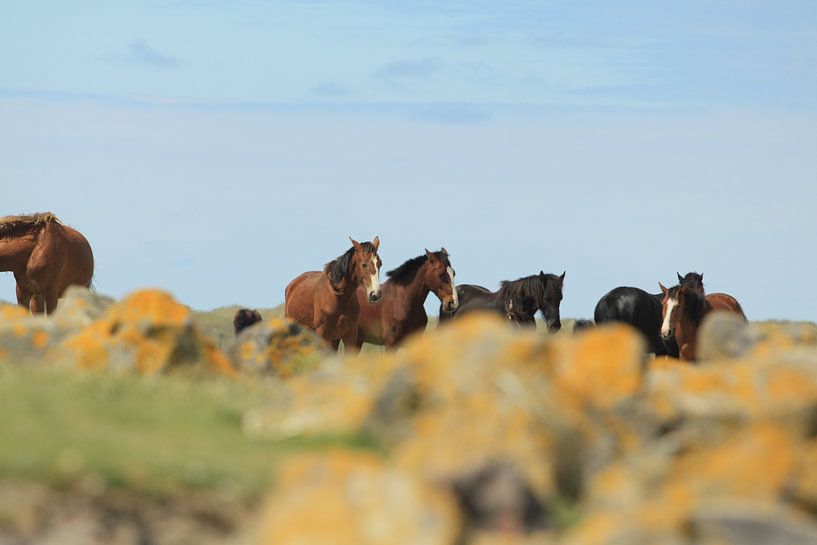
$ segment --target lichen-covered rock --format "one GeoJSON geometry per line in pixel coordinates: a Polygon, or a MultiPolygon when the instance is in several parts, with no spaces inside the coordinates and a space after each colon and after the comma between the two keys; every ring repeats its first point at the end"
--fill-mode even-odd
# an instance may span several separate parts
{"type": "Polygon", "coordinates": [[[101,317],[75,334],[66,338],[48,354],[48,358],[62,365],[82,369],[120,371],[153,374],[184,367],[204,368],[227,374],[234,374],[234,370],[226,356],[218,351],[211,340],[200,334],[193,321],[190,309],[174,300],[169,294],[156,290],[142,290],[134,293],[107,309],[101,317]]]}
{"type": "Polygon", "coordinates": [[[391,467],[373,455],[342,450],[321,454],[300,455],[281,466],[275,488],[264,511],[257,545],[297,545],[314,544],[353,545],[456,545],[461,532],[461,525],[454,498],[411,475],[391,467]]]}
{"type": "Polygon", "coordinates": [[[0,310],[0,361],[18,364],[35,364],[41,362],[49,349],[77,329],[68,324],[57,320],[50,316],[38,314],[33,316],[24,308],[18,305],[1,305],[0,310]]]}
{"type": "Polygon", "coordinates": [[[235,367],[244,373],[286,378],[312,368],[319,362],[330,355],[327,344],[312,331],[290,320],[278,318],[271,319],[257,323],[243,330],[230,350],[230,356],[235,367]]]}
{"type": "Polygon", "coordinates": [[[113,298],[94,292],[87,288],[75,285],[68,287],[59,301],[56,309],[52,316],[56,320],[69,327],[80,328],[88,325],[101,317],[116,302],[113,298]]]}
{"type": "Polygon", "coordinates": [[[716,311],[706,316],[698,332],[697,343],[697,350],[698,360],[704,362],[712,360],[734,359],[747,354],[753,344],[753,340],[750,326],[743,317],[730,312],[716,311]]]}

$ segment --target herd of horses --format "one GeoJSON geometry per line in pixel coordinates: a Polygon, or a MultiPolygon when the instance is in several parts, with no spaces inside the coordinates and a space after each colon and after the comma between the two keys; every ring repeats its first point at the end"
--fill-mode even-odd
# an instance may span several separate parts
{"type": "MultiPolygon", "coordinates": [[[[425,329],[428,319],[423,305],[428,295],[432,291],[440,301],[439,319],[443,323],[476,311],[495,312],[515,324],[535,326],[535,314],[540,311],[549,332],[561,329],[560,308],[565,275],[547,274],[543,272],[511,281],[502,281],[497,292],[478,285],[455,285],[455,274],[448,252],[443,248],[436,253],[428,250],[386,274],[388,280],[381,285],[379,281],[380,259],[378,255],[379,240],[376,236],[373,241],[360,243],[351,238],[352,247],[339,257],[327,263],[322,271],[305,272],[290,282],[285,291],[285,316],[310,328],[337,349],[342,340],[346,351],[358,352],[364,342],[394,348],[409,334],[425,329]]],[[[706,315],[717,310],[731,312],[746,320],[742,307],[734,297],[723,293],[705,294],[702,274],[691,272],[683,276],[677,273],[679,285],[668,288],[659,283],[661,294],[651,294],[638,288],[628,287],[615,288],[603,296],[596,306],[594,314],[595,323],[624,322],[638,329],[647,340],[649,351],[657,355],[667,355],[695,361],[698,329],[706,315]]],[[[578,326],[593,325],[583,320],[578,326]]]]}
{"type": "MultiPolygon", "coordinates": [[[[565,275],[540,273],[510,281],[502,281],[497,292],[478,285],[456,285],[454,269],[446,248],[433,252],[428,250],[386,273],[387,279],[381,286],[380,275],[379,239],[375,237],[371,242],[359,242],[350,238],[352,246],[340,256],[328,262],[322,270],[305,272],[290,282],[285,291],[284,316],[313,330],[336,349],[343,340],[345,351],[355,353],[365,342],[393,349],[411,334],[425,329],[428,319],[424,306],[428,294],[433,292],[440,302],[439,319],[443,323],[477,311],[495,312],[515,324],[536,326],[535,313],[540,312],[549,331],[555,332],[561,329],[560,308],[565,275]]],[[[52,213],[0,217],[0,271],[10,271],[15,275],[17,302],[33,313],[47,313],[55,310],[58,299],[69,285],[91,286],[94,264],[91,246],[81,233],[65,225],[52,213]]],[[[728,311],[747,319],[735,297],[721,293],[705,294],[702,273],[689,273],[684,276],[678,275],[678,285],[668,288],[659,283],[662,292],[654,295],[635,287],[618,287],[605,294],[595,307],[595,324],[617,321],[629,324],[645,335],[649,352],[692,360],[696,358],[697,332],[705,316],[714,311],[728,311]]],[[[233,319],[236,332],[262,319],[256,310],[241,309],[233,319]]],[[[577,328],[593,324],[587,321],[578,321],[577,328]]]]}

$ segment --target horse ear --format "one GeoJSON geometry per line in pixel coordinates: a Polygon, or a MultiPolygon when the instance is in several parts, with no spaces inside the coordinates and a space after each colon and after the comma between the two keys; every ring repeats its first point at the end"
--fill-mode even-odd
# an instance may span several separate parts
{"type": "Polygon", "coordinates": [[[441,251],[445,256],[449,255],[449,253],[445,247],[441,247],[441,251]]]}
{"type": "Polygon", "coordinates": [[[378,250],[380,242],[378,236],[375,236],[372,242],[373,245],[376,252],[378,250]]]}
{"type": "Polygon", "coordinates": [[[540,280],[544,282],[546,281],[546,277],[545,273],[541,270],[540,269],[539,276],[540,280]]]}
{"type": "Polygon", "coordinates": [[[683,277],[679,274],[681,273],[676,272],[678,278],[679,284],[683,282],[683,277]]]}
{"type": "Polygon", "coordinates": [[[434,263],[435,262],[437,258],[436,258],[435,254],[427,249],[425,249],[426,255],[427,258],[430,263],[434,263]]]}
{"type": "Polygon", "coordinates": [[[669,291],[667,287],[666,287],[660,282],[659,281],[659,286],[663,294],[667,294],[668,290],[669,291]]]}
{"type": "Polygon", "coordinates": [[[566,271],[563,271],[562,275],[559,276],[560,280],[563,284],[565,276],[566,275],[566,271]]]}
{"type": "Polygon", "coordinates": [[[352,244],[356,251],[359,251],[361,248],[361,246],[359,242],[355,240],[350,236],[349,238],[352,244]]]}

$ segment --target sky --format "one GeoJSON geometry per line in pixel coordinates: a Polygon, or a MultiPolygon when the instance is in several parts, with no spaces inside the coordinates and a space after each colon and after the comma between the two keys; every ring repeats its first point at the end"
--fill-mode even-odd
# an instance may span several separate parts
{"type": "MultiPolygon", "coordinates": [[[[566,273],[562,317],[591,318],[597,300],[615,286],[630,285],[658,293],[658,283],[675,284],[676,272],[703,271],[706,289],[736,295],[750,319],[817,320],[817,251],[817,4],[812,0],[774,2],[749,0],[667,1],[365,1],[286,0],[56,1],[32,0],[5,7],[0,26],[0,215],[50,210],[86,235],[95,251],[95,289],[116,298],[144,287],[164,288],[185,304],[204,310],[232,304],[264,308],[282,304],[286,284],[305,270],[317,270],[350,247],[348,236],[365,241],[379,235],[383,273],[428,250],[448,249],[459,282],[496,288],[499,282],[539,272],[566,273]]],[[[14,277],[1,273],[0,299],[14,300],[14,277]]],[[[436,314],[437,302],[432,294],[425,307],[436,314]]]]}

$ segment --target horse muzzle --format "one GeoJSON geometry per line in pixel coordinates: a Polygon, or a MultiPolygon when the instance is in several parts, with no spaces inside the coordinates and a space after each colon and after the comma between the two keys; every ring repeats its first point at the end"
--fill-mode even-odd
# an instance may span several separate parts
{"type": "Polygon", "coordinates": [[[561,323],[560,321],[556,321],[554,322],[548,322],[547,324],[547,328],[549,333],[555,333],[561,330],[561,323]]]}
{"type": "Polygon", "coordinates": [[[456,310],[458,306],[457,303],[452,300],[450,300],[446,302],[444,306],[444,310],[448,312],[452,312],[456,310]]]}
{"type": "Polygon", "coordinates": [[[375,303],[381,299],[382,295],[382,291],[378,290],[379,291],[368,293],[368,301],[371,305],[371,303],[375,303]]]}

